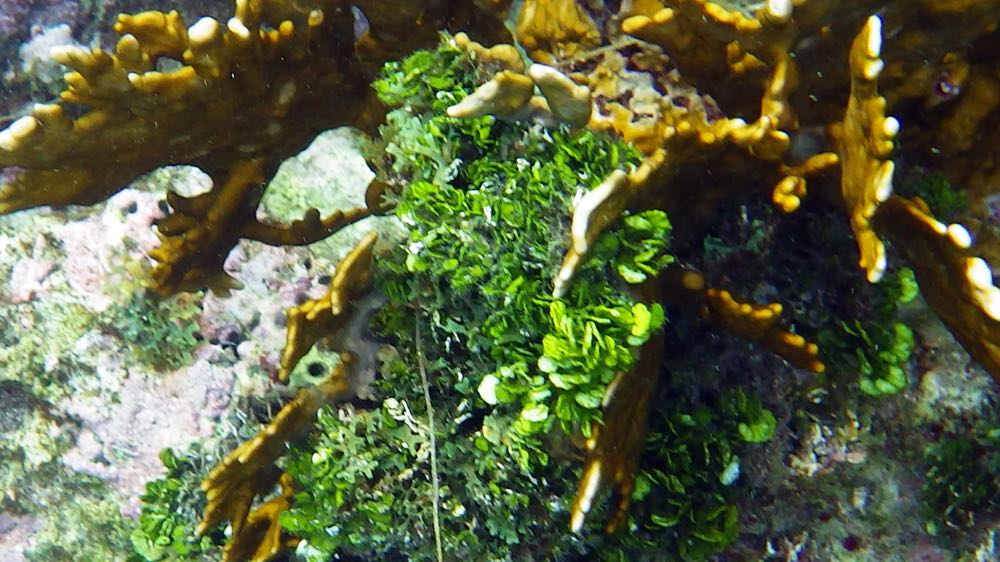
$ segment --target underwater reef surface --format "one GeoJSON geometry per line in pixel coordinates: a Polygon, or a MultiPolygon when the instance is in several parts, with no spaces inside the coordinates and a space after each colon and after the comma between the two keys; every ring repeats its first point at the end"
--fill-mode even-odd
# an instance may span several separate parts
{"type": "MultiPolygon", "coordinates": [[[[244,242],[226,266],[247,285],[225,300],[208,294],[157,305],[146,303],[128,268],[141,263],[145,247],[155,243],[149,223],[161,214],[157,187],[167,182],[175,189],[203,190],[204,178],[191,169],[174,168],[143,179],[102,205],[69,211],[33,211],[3,218],[0,266],[4,281],[0,307],[4,328],[0,388],[4,498],[0,524],[0,558],[7,560],[128,560],[146,483],[165,474],[159,455],[163,448],[209,450],[252,433],[237,424],[260,423],[278,403],[266,399],[283,341],[283,309],[323,292],[327,266],[360,236],[350,231],[320,247],[285,250],[244,242]]],[[[928,533],[920,515],[927,459],[922,452],[948,439],[960,439],[986,420],[996,421],[996,390],[923,303],[915,301],[902,313],[920,343],[907,365],[908,388],[893,396],[856,400],[844,414],[817,409],[779,430],[773,444],[742,462],[740,479],[754,492],[741,499],[743,534],[719,559],[812,560],[990,560],[996,555],[996,521],[980,524],[946,540],[928,533]]],[[[346,204],[340,197],[360,195],[370,175],[349,134],[338,132],[322,136],[283,171],[278,180],[295,189],[276,189],[275,209],[318,204],[330,182],[341,186],[331,207],[346,204]]],[[[783,423],[791,423],[795,410],[793,389],[777,387],[770,373],[787,367],[747,350],[738,340],[727,340],[697,351],[718,358],[713,367],[736,373],[768,395],[783,423]]],[[[323,355],[304,359],[306,365],[332,361],[323,355]]]]}
{"type": "Polygon", "coordinates": [[[987,262],[997,263],[996,120],[998,2],[770,2],[506,0],[434,1],[251,0],[207,5],[0,1],[0,114],[0,252],[0,560],[654,560],[997,560],[1000,513],[1000,292],[987,262]]]}
{"type": "MultiPolygon", "coordinates": [[[[244,436],[278,404],[276,395],[266,398],[284,339],[284,308],[324,292],[323,279],[331,264],[373,225],[361,225],[332,241],[305,249],[284,249],[248,244],[230,257],[226,266],[245,280],[245,289],[226,299],[197,294],[162,303],[151,303],[134,277],[156,239],[150,224],[162,214],[161,185],[193,194],[206,188],[206,177],[191,168],[171,168],[141,179],[101,206],[67,211],[35,211],[4,218],[0,248],[3,285],[0,307],[3,323],[0,387],[4,499],[0,525],[0,560],[123,560],[135,558],[129,536],[136,525],[146,484],[165,472],[159,453],[164,449],[213,448],[218,442],[244,436]]],[[[278,178],[290,188],[276,191],[264,203],[265,212],[280,216],[302,211],[304,205],[337,208],[354,202],[371,176],[348,131],[335,131],[319,137],[307,151],[286,163],[278,178]]]]}

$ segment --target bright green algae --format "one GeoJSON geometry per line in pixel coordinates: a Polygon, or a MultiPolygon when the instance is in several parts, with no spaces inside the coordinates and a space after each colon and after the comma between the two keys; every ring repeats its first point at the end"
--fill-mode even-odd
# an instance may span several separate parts
{"type": "Polygon", "coordinates": [[[604,515],[599,508],[584,536],[568,532],[568,512],[581,466],[571,442],[601,419],[601,399],[614,374],[632,367],[638,348],[666,321],[661,305],[638,302],[628,288],[649,278],[673,260],[667,252],[670,223],[660,210],[631,215],[607,231],[563,300],[551,297],[551,280],[561,260],[574,196],[599,184],[612,170],[637,163],[639,153],[619,141],[590,132],[502,122],[490,117],[455,121],[443,111],[472,90],[486,72],[445,41],[437,51],[423,51],[390,66],[375,87],[392,110],[382,131],[381,180],[403,187],[395,213],[409,229],[408,237],[392,254],[379,258],[376,283],[389,302],[374,320],[378,332],[392,339],[398,353],[374,386],[379,403],[368,410],[325,408],[307,444],[294,449],[286,467],[301,489],[281,523],[306,543],[299,549],[311,560],[325,560],[332,553],[420,560],[435,556],[429,431],[435,434],[444,558],[475,556],[496,559],[566,556],[585,553],[630,557],[675,552],[687,560],[703,559],[735,538],[737,510],[725,498],[739,474],[739,443],[767,441],[774,432],[774,417],[743,393],[728,394],[720,411],[659,411],[649,438],[653,461],[641,475],[635,497],[641,517],[630,532],[606,538],[598,529],[604,515]],[[427,371],[436,425],[429,428],[420,369],[427,371]]]}

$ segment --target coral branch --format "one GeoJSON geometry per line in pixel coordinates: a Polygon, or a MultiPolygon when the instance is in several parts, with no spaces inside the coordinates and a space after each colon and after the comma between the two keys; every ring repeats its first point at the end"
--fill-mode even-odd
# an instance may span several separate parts
{"type": "Polygon", "coordinates": [[[359,242],[344,258],[338,265],[327,292],[322,298],[307,301],[287,311],[287,338],[279,369],[279,380],[286,381],[294,368],[304,355],[321,339],[335,336],[351,319],[354,312],[351,302],[367,290],[371,284],[373,273],[373,249],[378,235],[372,232],[359,242]]]}
{"type": "Polygon", "coordinates": [[[223,263],[233,247],[238,243],[241,224],[252,219],[262,195],[264,178],[259,160],[236,163],[228,172],[225,182],[210,192],[194,198],[184,198],[172,193],[168,199],[175,212],[158,223],[161,245],[149,253],[158,263],[151,272],[154,287],[162,296],[168,296],[179,290],[192,290],[207,286],[224,295],[231,288],[240,288],[240,284],[223,271],[223,263]]]}
{"type": "Polygon", "coordinates": [[[609,533],[617,532],[627,520],[639,460],[644,448],[649,410],[658,379],[658,370],[663,351],[665,335],[662,331],[653,335],[640,349],[638,360],[628,373],[619,373],[614,381],[609,385],[603,400],[604,412],[604,423],[593,430],[594,434],[586,443],[586,458],[583,472],[570,514],[570,528],[576,533],[582,529],[585,518],[600,493],[610,485],[612,491],[611,512],[604,529],[609,533]]]}
{"type": "Polygon", "coordinates": [[[886,100],[877,93],[877,79],[884,66],[880,57],[882,39],[880,18],[871,16],[852,44],[850,57],[851,79],[851,92],[844,121],[832,126],[831,133],[836,141],[842,167],[841,193],[850,213],[851,223],[861,253],[860,264],[871,282],[877,282],[886,271],[885,247],[870,227],[870,221],[878,206],[891,195],[894,163],[888,159],[893,147],[893,141],[899,129],[899,122],[894,118],[884,116],[886,100]]]}
{"type": "Polygon", "coordinates": [[[820,373],[825,370],[825,366],[818,358],[818,345],[784,329],[780,323],[783,307],[778,302],[764,305],[737,301],[729,291],[709,287],[701,274],[690,269],[674,268],[665,277],[677,296],[682,295],[689,305],[696,303],[700,316],[714,326],[740,338],[757,343],[797,367],[820,373]]]}
{"type": "Polygon", "coordinates": [[[279,480],[281,491],[279,495],[258,506],[249,514],[242,532],[235,536],[225,549],[224,558],[226,562],[248,561],[253,562],[265,562],[273,559],[280,554],[291,550],[301,541],[284,532],[279,522],[279,516],[290,508],[295,489],[291,478],[286,474],[282,474],[279,480]]]}
{"type": "MultiPolygon", "coordinates": [[[[248,514],[255,498],[268,493],[278,481],[280,473],[274,463],[286,451],[285,444],[312,428],[318,409],[328,403],[346,398],[351,391],[348,373],[354,361],[350,354],[342,354],[341,363],[321,384],[300,389],[295,399],[284,406],[270,423],[255,436],[232,451],[204,480],[201,487],[209,500],[197,530],[200,535],[224,521],[231,522],[233,537],[240,537],[245,528],[251,533],[258,534],[253,526],[248,527],[248,514]]],[[[240,541],[257,542],[242,537],[240,541]]]]}
{"type": "Polygon", "coordinates": [[[894,195],[881,205],[874,219],[879,232],[883,233],[897,245],[913,267],[925,299],[972,357],[981,364],[1000,382],[1000,289],[994,285],[992,272],[985,261],[971,254],[972,241],[968,231],[959,224],[945,225],[932,217],[920,200],[912,201],[894,195]]]}

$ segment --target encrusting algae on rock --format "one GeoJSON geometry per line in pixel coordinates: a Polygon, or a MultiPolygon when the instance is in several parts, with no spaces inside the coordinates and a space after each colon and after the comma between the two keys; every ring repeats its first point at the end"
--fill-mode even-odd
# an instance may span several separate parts
{"type": "MultiPolygon", "coordinates": [[[[893,251],[907,260],[926,300],[970,355],[1000,383],[1000,290],[983,255],[1000,255],[984,199],[997,191],[1000,103],[995,95],[1000,62],[987,54],[999,45],[1000,1],[843,2],[771,0],[748,9],[701,0],[588,2],[570,0],[362,1],[237,0],[233,17],[224,23],[204,17],[188,27],[177,11],[118,16],[115,50],[60,48],[52,56],[70,69],[60,103],[38,104],[0,133],[0,168],[11,169],[0,189],[0,214],[43,206],[91,205],[108,198],[139,176],[164,166],[186,163],[211,177],[211,191],[191,198],[168,192],[169,213],[156,224],[161,244],[151,252],[150,287],[161,296],[209,288],[222,295],[241,286],[222,266],[241,239],[279,246],[313,244],[366,217],[390,213],[416,196],[447,198],[445,189],[513,161],[526,168],[526,140],[487,165],[475,159],[516,126],[553,143],[576,135],[607,134],[631,143],[631,156],[600,145],[609,167],[598,177],[574,160],[578,191],[569,208],[551,208],[564,239],[523,270],[551,275],[531,298],[547,308],[555,328],[540,359],[526,351],[515,369],[505,364],[470,400],[501,403],[497,389],[522,410],[506,430],[518,437],[510,452],[537,451],[558,416],[564,434],[578,441],[584,471],[567,516],[571,530],[581,532],[604,487],[614,492],[605,530],[627,528],[636,487],[649,413],[665,407],[652,402],[669,346],[662,306],[675,303],[719,330],[757,344],[805,371],[824,373],[820,347],[796,330],[795,312],[732,293],[725,283],[665,256],[667,231],[679,246],[697,239],[727,201],[749,196],[772,202],[781,213],[799,212],[814,197],[843,206],[856,242],[861,273],[874,284],[888,272],[893,251]],[[381,173],[369,186],[365,207],[322,215],[314,208],[287,226],[258,219],[258,207],[281,162],[299,152],[321,132],[339,126],[355,127],[376,138],[370,158],[381,173]],[[661,246],[636,251],[605,284],[627,287],[631,336],[608,342],[595,335],[626,316],[618,311],[586,328],[585,342],[625,351],[607,380],[577,381],[553,361],[557,333],[576,344],[571,314],[554,303],[582,306],[596,258],[631,250],[619,228],[660,233],[661,246]],[[440,31],[461,32],[447,41],[449,56],[467,65],[474,84],[439,81],[429,126],[409,102],[391,103],[373,85],[384,65],[434,44],[440,31]],[[892,193],[896,154],[940,170],[973,195],[974,230],[936,220],[923,200],[892,193]],[[451,150],[435,177],[413,166],[397,178],[411,152],[430,160],[462,134],[482,144],[451,150]],[[553,387],[573,399],[550,401],[553,387]],[[591,413],[572,419],[577,406],[591,413]],[[165,59],[179,64],[163,71],[165,59]]],[[[289,309],[286,346],[277,378],[284,383],[303,356],[323,339],[342,356],[340,367],[316,385],[302,388],[261,432],[222,462],[202,484],[209,500],[199,534],[227,520],[232,528],[226,559],[268,560],[300,543],[280,522],[301,495],[293,476],[276,464],[293,440],[309,433],[322,407],[351,398],[372,377],[352,372],[375,361],[338,333],[379,306],[380,258],[373,233],[337,266],[327,295],[289,309]]],[[[408,244],[405,269],[416,275],[427,270],[425,247],[440,241],[431,236],[408,244]]],[[[484,219],[492,227],[515,206],[497,201],[460,220],[484,219]]],[[[488,434],[489,407],[461,414],[470,431],[488,434]]],[[[734,538],[735,516],[721,508],[709,523],[725,526],[717,543],[734,538]]],[[[495,340],[531,349],[514,329],[495,340]]],[[[772,421],[745,400],[735,400],[752,416],[772,421]]],[[[464,264],[453,257],[441,271],[460,272],[464,264]]],[[[463,318],[434,319],[445,332],[463,318]]],[[[524,276],[511,280],[506,290],[516,296],[524,276]]],[[[560,154],[559,166],[579,155],[560,154]]],[[[468,278],[485,284],[482,271],[468,278]]]]}

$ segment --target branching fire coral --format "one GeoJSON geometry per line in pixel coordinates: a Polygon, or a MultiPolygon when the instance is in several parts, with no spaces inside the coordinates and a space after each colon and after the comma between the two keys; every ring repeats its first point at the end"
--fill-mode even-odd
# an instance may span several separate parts
{"type": "MultiPolygon", "coordinates": [[[[214,190],[192,199],[171,195],[172,214],[159,224],[163,243],[151,256],[159,263],[152,271],[153,287],[163,295],[209,287],[222,292],[237,286],[222,270],[222,262],[241,237],[273,244],[309,244],[374,211],[361,209],[322,218],[312,211],[288,228],[261,224],[254,215],[267,183],[283,160],[302,150],[318,133],[343,124],[371,130],[383,113],[368,84],[394,48],[410,51],[444,27],[439,14],[423,13],[424,25],[406,34],[414,43],[394,39],[391,48],[378,39],[377,27],[363,37],[355,37],[351,7],[335,0],[324,0],[302,5],[277,1],[240,0],[233,18],[224,24],[206,17],[187,27],[178,12],[152,12],[120,17],[114,29],[121,36],[113,52],[67,48],[54,53],[55,59],[71,69],[61,104],[38,105],[0,134],[0,166],[21,169],[0,193],[0,213],[46,205],[92,204],[110,196],[138,176],[168,164],[190,164],[210,175],[214,190]],[[180,62],[179,69],[160,70],[167,61],[180,62]],[[330,93],[336,92],[339,101],[331,104],[330,93]],[[73,106],[85,109],[76,119],[73,106]]],[[[369,19],[391,25],[411,25],[399,11],[379,9],[374,1],[369,19]]]]}

